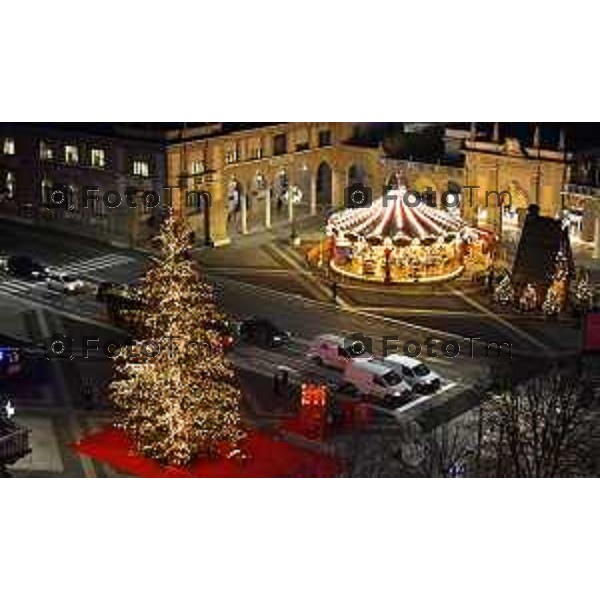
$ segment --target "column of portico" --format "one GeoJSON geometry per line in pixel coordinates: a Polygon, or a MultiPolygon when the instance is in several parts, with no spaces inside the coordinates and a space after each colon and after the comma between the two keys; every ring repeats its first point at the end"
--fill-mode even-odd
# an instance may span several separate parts
{"type": "Polygon", "coordinates": [[[313,172],[311,173],[310,190],[310,215],[312,216],[316,215],[317,211],[317,174],[313,172]]]}
{"type": "Polygon", "coordinates": [[[244,235],[248,233],[248,225],[247,202],[247,191],[246,193],[241,194],[240,198],[241,208],[241,233],[244,235]]]}
{"type": "Polygon", "coordinates": [[[594,248],[592,258],[596,259],[600,259],[600,218],[596,215],[594,225],[594,248]]]}
{"type": "Polygon", "coordinates": [[[288,206],[288,223],[292,223],[294,219],[294,208],[292,194],[292,185],[291,181],[288,180],[287,196],[288,196],[287,200],[288,206]]]}
{"type": "Polygon", "coordinates": [[[271,189],[272,188],[268,187],[265,194],[265,225],[266,229],[271,229],[271,189]]]}
{"type": "Polygon", "coordinates": [[[346,185],[346,172],[338,168],[334,168],[336,169],[332,169],[332,208],[339,208],[343,207],[344,203],[344,189],[346,185]]]}

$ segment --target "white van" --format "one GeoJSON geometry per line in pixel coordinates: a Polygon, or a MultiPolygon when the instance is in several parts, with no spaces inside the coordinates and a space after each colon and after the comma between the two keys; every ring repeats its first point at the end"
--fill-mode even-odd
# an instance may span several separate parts
{"type": "Polygon", "coordinates": [[[318,365],[330,367],[340,370],[344,370],[347,364],[354,360],[344,346],[344,338],[333,334],[323,334],[316,337],[311,343],[308,351],[305,356],[318,365]]]}
{"type": "Polygon", "coordinates": [[[368,361],[351,361],[344,370],[343,382],[352,383],[362,394],[383,400],[390,405],[398,401],[404,403],[412,397],[411,388],[394,369],[378,360],[370,360],[368,361]]]}
{"type": "Polygon", "coordinates": [[[441,386],[441,379],[440,375],[430,369],[423,363],[415,358],[399,354],[391,354],[382,359],[382,362],[395,370],[402,378],[416,393],[432,393],[438,390],[441,386]]]}

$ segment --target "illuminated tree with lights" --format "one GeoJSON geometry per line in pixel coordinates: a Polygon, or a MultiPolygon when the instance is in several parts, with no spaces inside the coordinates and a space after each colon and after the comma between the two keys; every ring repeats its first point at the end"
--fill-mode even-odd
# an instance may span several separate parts
{"type": "Polygon", "coordinates": [[[593,303],[594,293],[589,280],[589,272],[583,270],[579,273],[575,288],[575,301],[577,306],[580,310],[585,312],[591,309],[593,303]]]}
{"type": "Polygon", "coordinates": [[[501,304],[512,304],[514,297],[514,289],[511,280],[509,276],[505,276],[495,288],[494,291],[494,300],[501,304]]]}
{"type": "Polygon", "coordinates": [[[553,284],[548,288],[545,299],[542,306],[543,311],[547,316],[551,316],[556,315],[561,311],[561,304],[559,291],[558,291],[556,286],[553,284]]]}
{"type": "Polygon", "coordinates": [[[117,425],[129,434],[141,454],[170,465],[185,465],[199,455],[215,455],[223,445],[235,448],[244,434],[241,427],[239,404],[241,395],[231,366],[225,357],[219,330],[224,318],[216,306],[212,288],[202,280],[194,264],[189,258],[189,230],[184,221],[171,215],[162,226],[160,234],[161,258],[157,259],[141,281],[140,292],[144,300],[144,313],[135,343],[121,351],[115,360],[115,373],[110,388],[110,397],[117,409],[117,425]]]}

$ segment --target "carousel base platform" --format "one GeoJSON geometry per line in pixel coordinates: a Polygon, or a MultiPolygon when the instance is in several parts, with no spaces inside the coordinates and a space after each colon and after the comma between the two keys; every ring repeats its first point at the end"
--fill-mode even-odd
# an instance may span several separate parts
{"type": "Polygon", "coordinates": [[[455,269],[447,273],[436,275],[400,278],[397,279],[393,278],[387,283],[382,275],[367,275],[354,272],[343,268],[331,261],[330,266],[331,270],[342,277],[373,284],[385,286],[392,285],[407,285],[441,283],[453,280],[461,276],[465,270],[465,265],[460,265],[455,269]]]}

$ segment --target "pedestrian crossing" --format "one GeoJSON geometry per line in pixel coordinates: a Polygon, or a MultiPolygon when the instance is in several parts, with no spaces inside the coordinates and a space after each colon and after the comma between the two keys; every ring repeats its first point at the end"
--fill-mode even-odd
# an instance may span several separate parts
{"type": "MultiPolygon", "coordinates": [[[[0,280],[0,294],[8,295],[20,298],[24,300],[90,318],[97,318],[102,311],[95,297],[95,293],[85,293],[74,295],[65,294],[58,290],[50,289],[45,280],[37,281],[30,281],[18,278],[5,274],[0,280]]],[[[132,257],[124,254],[114,253],[109,253],[82,259],[75,259],[69,260],[66,256],[64,262],[47,264],[51,268],[75,276],[90,284],[96,284],[104,279],[98,275],[110,270],[122,267],[130,267],[128,274],[136,271],[135,265],[140,261],[132,257]]],[[[113,279],[107,275],[105,279],[113,279]]]]}
{"type": "Polygon", "coordinates": [[[134,258],[129,256],[113,253],[84,260],[80,260],[54,267],[70,274],[80,276],[94,272],[101,271],[123,265],[138,262],[134,258]]]}

